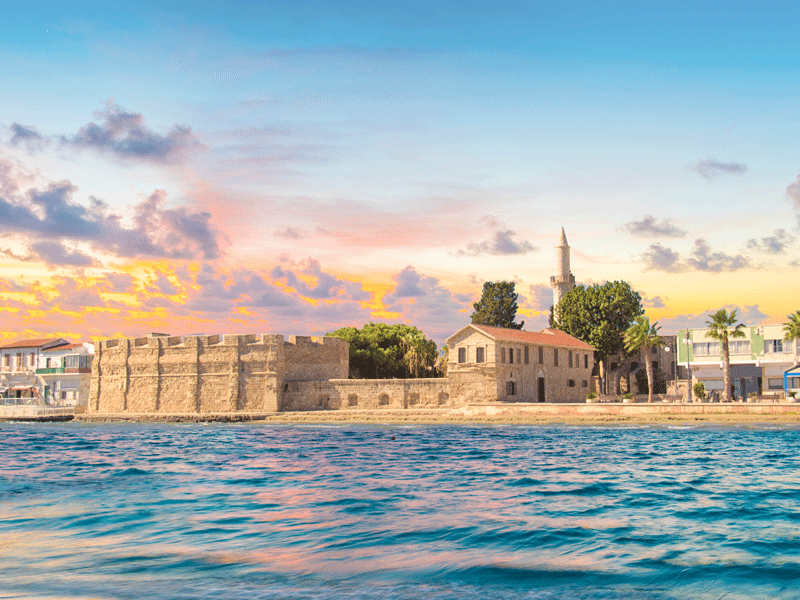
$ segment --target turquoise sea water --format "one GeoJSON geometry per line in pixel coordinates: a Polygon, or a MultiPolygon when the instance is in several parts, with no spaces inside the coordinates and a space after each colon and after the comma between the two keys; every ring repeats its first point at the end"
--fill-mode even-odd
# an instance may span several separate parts
{"type": "Polygon", "coordinates": [[[543,599],[800,598],[800,430],[793,428],[598,428],[502,426],[347,426],[6,424],[0,424],[0,598],[185,599],[365,598],[370,599],[543,599]]]}

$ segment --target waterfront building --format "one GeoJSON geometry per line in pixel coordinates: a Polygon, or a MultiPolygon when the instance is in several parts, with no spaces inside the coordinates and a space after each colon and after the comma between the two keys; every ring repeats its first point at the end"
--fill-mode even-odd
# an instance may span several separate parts
{"type": "MultiPolygon", "coordinates": [[[[729,340],[729,352],[731,369],[732,397],[741,401],[752,395],[770,394],[784,396],[786,383],[784,375],[787,370],[800,365],[800,342],[784,340],[784,324],[749,326],[742,329],[746,337],[729,340]]],[[[723,367],[721,353],[721,341],[709,337],[707,328],[678,331],[678,361],[682,368],[687,368],[691,373],[692,383],[702,382],[707,391],[717,390],[721,393],[723,389],[723,367]]]]}
{"type": "Polygon", "coordinates": [[[449,349],[448,378],[460,381],[460,388],[472,388],[469,396],[490,402],[581,402],[586,398],[594,364],[594,347],[557,329],[547,329],[537,332],[469,324],[445,340],[449,349]]]}
{"type": "Polygon", "coordinates": [[[5,398],[26,399],[32,402],[37,402],[43,400],[43,388],[36,373],[42,351],[68,344],[68,341],[62,338],[39,338],[20,340],[0,345],[0,396],[5,398]]]}

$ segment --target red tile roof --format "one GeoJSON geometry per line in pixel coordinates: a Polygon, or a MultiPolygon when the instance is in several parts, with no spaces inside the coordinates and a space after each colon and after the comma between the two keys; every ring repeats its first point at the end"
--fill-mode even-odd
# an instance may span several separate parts
{"type": "Polygon", "coordinates": [[[40,347],[53,342],[57,342],[60,338],[40,338],[36,339],[21,340],[8,344],[0,345],[0,350],[5,349],[10,349],[28,347],[40,347]]]}
{"type": "Polygon", "coordinates": [[[469,326],[473,327],[495,339],[514,342],[530,343],[540,345],[566,347],[594,351],[592,346],[566,333],[556,329],[545,329],[539,332],[533,332],[513,329],[472,324],[469,326]]]}
{"type": "Polygon", "coordinates": [[[83,346],[83,343],[70,343],[42,350],[42,352],[61,351],[71,349],[83,346]]]}

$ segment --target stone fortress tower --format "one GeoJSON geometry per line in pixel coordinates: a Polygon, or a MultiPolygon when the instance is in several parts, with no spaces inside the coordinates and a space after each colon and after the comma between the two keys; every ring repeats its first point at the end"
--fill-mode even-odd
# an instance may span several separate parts
{"type": "Polygon", "coordinates": [[[556,275],[550,277],[551,286],[553,289],[553,305],[555,308],[565,293],[575,287],[575,278],[570,269],[570,250],[563,227],[562,227],[557,245],[555,246],[556,252],[556,275]]]}

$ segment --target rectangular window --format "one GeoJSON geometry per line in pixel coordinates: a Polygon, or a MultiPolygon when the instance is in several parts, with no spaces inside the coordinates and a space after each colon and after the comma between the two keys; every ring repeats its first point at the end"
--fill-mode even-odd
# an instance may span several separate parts
{"type": "Polygon", "coordinates": [[[693,354],[696,356],[715,356],[720,354],[720,344],[717,342],[704,342],[700,343],[693,343],[693,354]]]}
{"type": "Polygon", "coordinates": [[[5,354],[4,359],[4,366],[6,367],[10,367],[10,354],[5,354]]]}
{"type": "Polygon", "coordinates": [[[51,357],[50,359],[49,357],[45,359],[45,368],[50,368],[51,366],[51,357]]]}
{"type": "Polygon", "coordinates": [[[526,346],[524,348],[524,364],[528,365],[529,363],[529,348],[530,347],[526,346]]]}
{"type": "Polygon", "coordinates": [[[654,347],[651,347],[651,354],[657,354],[658,350],[656,346],[652,346],[654,347]]]}
{"type": "Polygon", "coordinates": [[[571,350],[569,350],[568,353],[568,364],[569,368],[572,368],[573,366],[573,354],[571,350]]]}
{"type": "Polygon", "coordinates": [[[559,364],[559,352],[557,348],[555,348],[554,351],[554,366],[556,366],[556,368],[559,364]]]}
{"type": "Polygon", "coordinates": [[[458,348],[458,363],[462,364],[467,362],[466,361],[466,348],[462,347],[458,348]]]}
{"type": "Polygon", "coordinates": [[[515,382],[511,381],[507,381],[506,386],[506,394],[509,396],[514,396],[515,394],[515,382]]]}
{"type": "Polygon", "coordinates": [[[587,388],[588,386],[588,381],[586,380],[582,380],[582,386],[583,388],[587,388]]]}
{"type": "Polygon", "coordinates": [[[658,366],[658,361],[652,361],[652,367],[655,372],[657,370],[659,365],[658,366]]]}
{"type": "Polygon", "coordinates": [[[544,365],[544,348],[539,346],[538,351],[538,361],[540,365],[544,365]]]}
{"type": "Polygon", "coordinates": [[[476,362],[479,363],[483,363],[485,359],[485,357],[484,352],[485,352],[483,347],[480,347],[476,348],[476,362]]]}
{"type": "Polygon", "coordinates": [[[501,347],[501,363],[505,363],[506,361],[506,350],[504,346],[502,349],[501,347]]]}
{"type": "Polygon", "coordinates": [[[36,354],[33,352],[30,353],[29,365],[31,368],[35,368],[36,364],[36,354]]]}
{"type": "Polygon", "coordinates": [[[768,388],[771,389],[782,389],[783,387],[783,383],[782,379],[776,378],[769,378],[768,381],[768,388]]]}
{"type": "Polygon", "coordinates": [[[514,363],[514,350],[513,348],[509,348],[509,363],[512,364],[514,363]]]}
{"type": "Polygon", "coordinates": [[[575,387],[575,380],[570,379],[569,381],[568,379],[568,387],[575,387]]]}
{"type": "Polygon", "coordinates": [[[729,353],[732,355],[751,354],[751,345],[750,341],[742,341],[729,341],[729,353]]]}
{"type": "Polygon", "coordinates": [[[22,370],[24,366],[23,361],[23,354],[21,353],[17,353],[16,358],[16,369],[18,370],[22,370]]]}
{"type": "Polygon", "coordinates": [[[783,344],[783,340],[774,340],[764,340],[764,353],[781,353],[784,351],[783,344]]]}
{"type": "Polygon", "coordinates": [[[585,354],[584,357],[584,368],[587,369],[589,368],[588,363],[588,358],[589,358],[588,354],[585,354]]]}
{"type": "Polygon", "coordinates": [[[789,389],[796,389],[800,388],[800,377],[787,377],[787,385],[789,389]]]}
{"type": "Polygon", "coordinates": [[[65,357],[65,367],[71,369],[78,368],[79,364],[79,355],[70,355],[65,357]]]}

